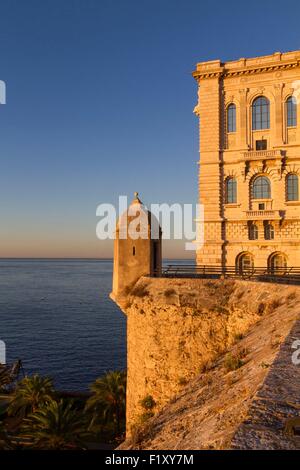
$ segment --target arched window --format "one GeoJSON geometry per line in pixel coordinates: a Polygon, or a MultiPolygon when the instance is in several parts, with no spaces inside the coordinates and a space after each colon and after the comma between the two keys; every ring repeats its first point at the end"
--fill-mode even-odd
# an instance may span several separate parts
{"type": "Polygon", "coordinates": [[[274,227],[271,223],[267,222],[264,225],[264,237],[266,240],[270,240],[274,239],[274,227]]]}
{"type": "Polygon", "coordinates": [[[227,132],[236,132],[236,108],[235,104],[231,103],[227,108],[227,132]]]}
{"type": "Polygon", "coordinates": [[[293,174],[292,173],[287,175],[286,180],[286,200],[289,201],[297,201],[299,198],[298,179],[298,176],[295,174],[293,174]]]}
{"type": "Polygon", "coordinates": [[[294,96],[290,96],[286,101],[286,109],[287,123],[287,127],[293,127],[297,126],[297,104],[296,100],[294,96]]]}
{"type": "Polygon", "coordinates": [[[253,103],[252,106],[252,126],[253,130],[257,130],[268,129],[270,128],[270,104],[268,99],[263,96],[259,96],[261,97],[256,98],[253,103]]]}
{"type": "Polygon", "coordinates": [[[242,253],[237,257],[236,262],[236,269],[238,273],[238,274],[243,275],[251,274],[253,272],[254,266],[254,260],[252,254],[245,252],[246,253],[242,253]]]}
{"type": "Polygon", "coordinates": [[[251,222],[248,228],[248,232],[249,238],[251,240],[257,240],[258,238],[258,228],[256,224],[252,223],[251,222]]]}
{"type": "Polygon", "coordinates": [[[254,179],[252,186],[252,198],[255,199],[270,199],[271,197],[271,187],[270,182],[268,178],[264,176],[260,176],[254,179]]]}
{"type": "Polygon", "coordinates": [[[237,186],[236,179],[232,177],[230,177],[226,179],[226,203],[230,204],[231,203],[236,203],[237,201],[237,186]]]}
{"type": "Polygon", "coordinates": [[[286,271],[287,264],[287,260],[285,254],[279,252],[275,253],[274,253],[269,257],[268,264],[269,269],[272,274],[284,274],[286,271]]]}

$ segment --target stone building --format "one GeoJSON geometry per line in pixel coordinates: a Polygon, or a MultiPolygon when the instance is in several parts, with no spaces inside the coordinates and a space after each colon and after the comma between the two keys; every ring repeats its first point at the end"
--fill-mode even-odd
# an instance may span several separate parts
{"type": "Polygon", "coordinates": [[[300,211],[299,188],[300,162],[300,51],[295,51],[248,59],[242,59],[223,63],[219,60],[198,63],[193,75],[198,84],[198,102],[194,112],[200,119],[200,164],[199,181],[200,203],[204,205],[204,246],[197,251],[197,265],[235,267],[239,272],[254,267],[267,267],[272,271],[284,267],[300,266],[300,211]]]}
{"type": "Polygon", "coordinates": [[[152,213],[148,211],[139,198],[136,192],[134,197],[126,212],[122,214],[117,224],[114,245],[113,287],[111,298],[114,300],[123,295],[128,295],[128,289],[132,288],[136,281],[142,276],[155,276],[161,273],[162,258],[161,243],[162,232],[158,222],[152,213]]]}

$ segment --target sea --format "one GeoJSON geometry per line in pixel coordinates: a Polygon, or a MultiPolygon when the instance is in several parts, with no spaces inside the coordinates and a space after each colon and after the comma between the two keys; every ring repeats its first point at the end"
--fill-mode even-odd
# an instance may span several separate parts
{"type": "MultiPolygon", "coordinates": [[[[54,384],[58,390],[71,391],[87,391],[92,382],[109,370],[126,369],[126,317],[109,297],[111,291],[113,263],[112,259],[92,260],[64,259],[0,259],[0,339],[6,344],[6,362],[10,364],[21,358],[25,374],[38,374],[52,377],[54,384]]],[[[182,263],[183,261],[166,260],[163,264],[182,263]]],[[[190,264],[193,261],[184,261],[190,264]]]]}

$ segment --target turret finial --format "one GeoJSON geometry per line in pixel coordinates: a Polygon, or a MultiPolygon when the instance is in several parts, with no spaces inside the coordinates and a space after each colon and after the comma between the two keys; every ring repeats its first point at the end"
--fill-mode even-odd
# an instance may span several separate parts
{"type": "Polygon", "coordinates": [[[141,204],[142,204],[142,203],[139,198],[138,195],[139,194],[136,190],[136,192],[134,192],[134,198],[132,202],[134,204],[138,204],[136,203],[141,204]]]}

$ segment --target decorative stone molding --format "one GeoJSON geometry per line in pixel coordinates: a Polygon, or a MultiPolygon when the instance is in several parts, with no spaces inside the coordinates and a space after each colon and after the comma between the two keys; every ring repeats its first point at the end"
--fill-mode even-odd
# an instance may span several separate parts
{"type": "Polygon", "coordinates": [[[261,151],[253,151],[243,152],[243,155],[244,159],[248,160],[260,160],[271,159],[282,158],[285,156],[285,152],[281,150],[265,150],[261,151]]]}
{"type": "Polygon", "coordinates": [[[231,168],[231,169],[224,171],[224,179],[225,181],[228,177],[232,177],[236,178],[238,177],[238,173],[235,169],[231,168]]]}
{"type": "MultiPolygon", "coordinates": [[[[198,101],[195,112],[198,116],[201,112],[200,160],[199,187],[199,201],[205,205],[205,239],[203,247],[197,251],[197,260],[212,265],[219,263],[226,265],[234,265],[236,257],[241,250],[236,244],[252,245],[255,255],[255,266],[263,266],[267,263],[264,257],[267,246],[278,243],[297,265],[300,266],[300,201],[289,205],[285,202],[285,177],[289,172],[300,174],[300,119],[297,126],[287,128],[285,98],[296,94],[293,89],[300,80],[300,51],[283,54],[277,53],[269,56],[223,63],[214,61],[198,64],[194,75],[199,84],[198,101]],[[264,217],[270,216],[275,222],[275,241],[265,242],[262,229],[258,241],[249,241],[245,216],[246,211],[256,211],[264,207],[258,204],[265,204],[265,210],[274,212],[263,212],[264,217]],[[252,101],[262,95],[270,100],[270,125],[268,129],[252,130],[252,101]],[[270,180],[272,197],[261,201],[251,198],[251,181],[259,175],[266,175],[270,180]],[[237,205],[226,204],[225,196],[225,182],[228,177],[237,178],[237,205]],[[226,108],[231,102],[237,106],[236,119],[236,132],[227,134],[226,123],[226,108]],[[262,147],[257,141],[266,141],[265,150],[254,150],[262,147]],[[200,81],[206,77],[220,77],[207,82],[200,81]],[[221,237],[226,248],[217,246],[221,237]],[[285,226],[282,220],[291,220],[291,224],[285,226]],[[286,212],[281,217],[280,210],[286,212]]],[[[262,218],[259,223],[268,219],[262,218]]],[[[298,104],[298,117],[300,108],[298,104]]]]}
{"type": "Polygon", "coordinates": [[[275,181],[279,181],[280,179],[276,170],[277,169],[271,168],[273,169],[266,167],[264,169],[264,165],[258,165],[253,168],[251,168],[246,176],[245,180],[249,182],[250,186],[255,177],[259,176],[263,176],[263,175],[268,177],[272,180],[275,181]]]}
{"type": "Polygon", "coordinates": [[[286,165],[286,166],[283,172],[282,171],[282,175],[284,178],[287,174],[291,173],[294,173],[300,175],[300,169],[298,165],[294,164],[295,165],[290,164],[288,165],[286,165]]]}
{"type": "Polygon", "coordinates": [[[261,58],[248,59],[244,59],[237,61],[233,61],[222,63],[219,61],[215,61],[199,63],[198,62],[196,70],[193,72],[193,76],[196,80],[200,80],[210,78],[223,78],[259,74],[269,72],[276,72],[276,78],[281,78],[281,71],[289,70],[300,66],[300,57],[299,50],[295,52],[282,54],[275,54],[261,58]]]}

